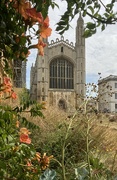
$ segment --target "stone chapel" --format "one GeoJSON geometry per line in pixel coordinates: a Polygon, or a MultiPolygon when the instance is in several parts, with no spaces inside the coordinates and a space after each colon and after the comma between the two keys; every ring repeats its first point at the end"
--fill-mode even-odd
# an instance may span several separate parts
{"type": "Polygon", "coordinates": [[[84,21],[80,14],[80,16],[77,21],[76,34],[76,38],[75,47],[72,42],[70,44],[68,39],[64,41],[64,36],[61,36],[60,40],[57,37],[56,41],[51,40],[51,43],[47,42],[47,46],[44,49],[44,56],[41,56],[37,54],[35,65],[32,65],[30,75],[30,95],[32,100],[36,100],[39,102],[46,101],[48,105],[57,106],[60,108],[65,109],[70,109],[79,107],[81,103],[81,99],[85,98],[86,71],[84,70],[86,69],[85,64],[85,38],[83,37],[84,29],[84,21]]]}

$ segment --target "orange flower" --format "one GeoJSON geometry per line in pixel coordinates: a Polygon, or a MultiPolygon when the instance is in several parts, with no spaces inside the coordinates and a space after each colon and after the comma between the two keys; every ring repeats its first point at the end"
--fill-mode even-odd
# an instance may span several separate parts
{"type": "Polygon", "coordinates": [[[38,152],[36,152],[36,158],[39,163],[41,159],[41,154],[38,152]]]}
{"type": "Polygon", "coordinates": [[[14,0],[14,2],[13,6],[16,10],[18,12],[23,16],[25,20],[28,19],[28,15],[26,13],[26,9],[32,8],[31,7],[31,6],[30,2],[28,2],[25,0],[14,0]]]}
{"type": "Polygon", "coordinates": [[[26,13],[28,17],[29,16],[30,17],[32,21],[42,23],[43,21],[43,17],[41,13],[42,12],[37,12],[35,8],[29,8],[31,9],[26,9],[26,13]]]}
{"type": "Polygon", "coordinates": [[[12,90],[11,97],[12,99],[16,99],[17,97],[16,93],[13,91],[12,90]]]}
{"type": "Polygon", "coordinates": [[[27,162],[27,166],[32,166],[31,162],[27,162]]]}
{"type": "Polygon", "coordinates": [[[39,22],[39,26],[40,36],[44,38],[46,38],[51,35],[51,33],[52,29],[50,28],[49,27],[49,18],[48,15],[44,21],[42,14],[40,13],[42,12],[37,12],[35,8],[30,8],[32,9],[26,9],[26,13],[31,19],[32,20],[36,22],[39,22]]]}
{"type": "Polygon", "coordinates": [[[4,77],[3,80],[3,92],[11,92],[12,90],[12,86],[10,78],[6,77],[4,77]]]}
{"type": "Polygon", "coordinates": [[[12,86],[10,78],[6,77],[4,77],[3,80],[3,84],[8,86],[11,87],[12,86]]]}
{"type": "Polygon", "coordinates": [[[31,144],[31,140],[27,134],[21,134],[20,137],[20,142],[22,143],[31,144]]]}
{"type": "Polygon", "coordinates": [[[21,128],[19,134],[24,134],[28,135],[32,133],[26,128],[21,128]]]}
{"type": "Polygon", "coordinates": [[[40,22],[40,27],[39,32],[40,30],[40,35],[42,38],[46,38],[51,35],[51,33],[52,29],[50,28],[49,27],[49,17],[47,16],[45,20],[41,23],[40,22]]]}
{"type": "Polygon", "coordinates": [[[41,36],[38,42],[38,44],[34,45],[32,45],[28,48],[37,48],[39,51],[39,55],[42,55],[43,57],[44,53],[44,47],[47,45],[42,41],[42,37],[41,36]]]}
{"type": "Polygon", "coordinates": [[[29,56],[30,52],[29,50],[26,55],[23,51],[20,55],[20,52],[16,52],[15,54],[17,58],[22,57],[23,58],[27,58],[29,56]]]}
{"type": "Polygon", "coordinates": [[[26,40],[27,37],[23,32],[20,36],[18,35],[15,36],[15,42],[18,43],[21,41],[23,41],[21,40],[25,38],[26,40]]]}
{"type": "Polygon", "coordinates": [[[16,127],[19,128],[20,123],[17,119],[16,123],[16,127]]]}
{"type": "Polygon", "coordinates": [[[26,58],[30,55],[30,51],[29,50],[27,54],[26,55],[23,51],[22,54],[21,53],[22,57],[26,58]]]}
{"type": "Polygon", "coordinates": [[[11,92],[12,90],[10,86],[5,86],[4,90],[2,91],[7,92],[11,92]]]}
{"type": "Polygon", "coordinates": [[[28,170],[31,170],[32,169],[32,165],[31,161],[27,161],[28,170]]]}
{"type": "Polygon", "coordinates": [[[49,166],[50,160],[51,159],[53,158],[53,155],[49,156],[50,157],[46,156],[46,153],[44,153],[43,157],[41,159],[41,166],[42,170],[44,170],[49,166]]]}

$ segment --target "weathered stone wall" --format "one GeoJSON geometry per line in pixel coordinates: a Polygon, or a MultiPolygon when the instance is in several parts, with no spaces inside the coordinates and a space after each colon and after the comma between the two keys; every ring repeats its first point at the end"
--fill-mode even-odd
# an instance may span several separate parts
{"type": "Polygon", "coordinates": [[[74,110],[76,105],[76,93],[73,91],[67,91],[69,92],[62,90],[64,91],[61,91],[49,90],[48,95],[48,103],[51,105],[60,107],[60,103],[62,100],[65,104],[65,110],[70,111],[74,110]]]}

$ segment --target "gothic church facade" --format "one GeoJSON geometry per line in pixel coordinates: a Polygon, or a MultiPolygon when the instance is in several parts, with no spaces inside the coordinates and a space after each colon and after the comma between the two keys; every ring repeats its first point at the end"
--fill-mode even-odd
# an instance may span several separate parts
{"type": "Polygon", "coordinates": [[[48,105],[58,106],[59,108],[66,109],[76,108],[80,105],[81,101],[81,99],[85,97],[85,89],[86,77],[85,79],[86,74],[85,69],[86,69],[85,64],[85,38],[83,37],[84,29],[84,22],[81,16],[80,15],[77,21],[76,34],[76,41],[75,46],[67,40],[66,41],[62,35],[60,39],[57,38],[55,42],[52,39],[51,43],[49,43],[47,41],[47,45],[44,49],[44,56],[37,55],[35,65],[32,65],[31,69],[30,78],[30,95],[32,100],[37,100],[38,102],[45,101],[46,101],[48,105]]]}

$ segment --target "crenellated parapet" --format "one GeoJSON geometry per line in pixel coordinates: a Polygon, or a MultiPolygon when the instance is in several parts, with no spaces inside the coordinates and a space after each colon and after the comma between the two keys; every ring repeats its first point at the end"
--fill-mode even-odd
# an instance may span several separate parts
{"type": "Polygon", "coordinates": [[[74,47],[73,42],[70,42],[70,44],[68,39],[64,40],[64,36],[61,36],[60,40],[59,38],[56,38],[56,41],[52,40],[51,39],[51,43],[48,44],[48,48],[53,48],[51,47],[57,46],[61,44],[63,44],[73,49],[75,49],[75,45],[74,47]]]}

